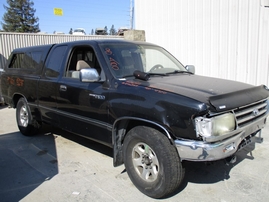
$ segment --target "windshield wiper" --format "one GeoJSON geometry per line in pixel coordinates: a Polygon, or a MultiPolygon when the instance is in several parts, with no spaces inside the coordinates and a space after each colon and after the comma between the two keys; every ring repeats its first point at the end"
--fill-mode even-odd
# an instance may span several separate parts
{"type": "Polygon", "coordinates": [[[154,73],[148,72],[147,74],[155,76],[153,75],[156,75],[159,76],[157,75],[162,76],[167,76],[167,73],[154,73]]]}
{"type": "Polygon", "coordinates": [[[167,73],[165,74],[174,74],[181,73],[194,74],[191,72],[187,71],[175,70],[175,71],[167,73]]]}
{"type": "Polygon", "coordinates": [[[135,71],[134,71],[133,75],[125,75],[124,78],[131,77],[133,76],[138,79],[144,80],[146,81],[150,79],[150,76],[156,76],[154,75],[159,76],[168,76],[168,74],[166,73],[158,73],[144,72],[137,70],[135,71]]]}

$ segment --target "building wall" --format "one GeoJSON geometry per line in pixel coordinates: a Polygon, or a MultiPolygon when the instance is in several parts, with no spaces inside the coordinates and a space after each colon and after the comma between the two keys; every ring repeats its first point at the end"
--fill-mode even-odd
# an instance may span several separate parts
{"type": "Polygon", "coordinates": [[[195,65],[197,74],[240,81],[256,85],[264,84],[269,86],[269,0],[145,0],[135,0],[135,29],[141,30],[145,30],[146,36],[146,41],[158,44],[164,47],[179,59],[184,65],[191,64],[195,65]]]}
{"type": "Polygon", "coordinates": [[[121,36],[95,35],[82,36],[70,35],[66,35],[44,34],[36,34],[16,33],[12,33],[0,32],[0,69],[3,68],[10,54],[13,49],[18,48],[30,46],[34,46],[41,45],[59,43],[72,41],[79,40],[100,39],[111,38],[125,38],[121,36]]]}

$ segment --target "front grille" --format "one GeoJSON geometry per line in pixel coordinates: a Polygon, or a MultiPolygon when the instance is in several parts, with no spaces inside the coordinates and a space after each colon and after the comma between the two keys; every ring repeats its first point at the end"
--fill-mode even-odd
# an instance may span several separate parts
{"type": "Polygon", "coordinates": [[[257,102],[250,105],[240,107],[234,110],[234,111],[236,118],[238,127],[242,127],[254,121],[267,112],[267,100],[264,100],[257,102]]]}

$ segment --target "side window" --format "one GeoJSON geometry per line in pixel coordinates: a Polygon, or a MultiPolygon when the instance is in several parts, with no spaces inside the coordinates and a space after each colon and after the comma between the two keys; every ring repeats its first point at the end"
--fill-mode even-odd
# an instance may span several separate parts
{"type": "Polygon", "coordinates": [[[31,52],[31,57],[32,63],[36,66],[40,64],[42,55],[42,54],[41,50],[40,52],[31,52]]]}
{"type": "Polygon", "coordinates": [[[79,79],[79,73],[81,69],[86,68],[95,68],[100,75],[101,71],[101,68],[97,59],[95,55],[94,50],[90,47],[80,46],[82,47],[75,47],[72,52],[69,59],[69,63],[66,69],[66,73],[65,76],[68,77],[72,78],[79,79]]]}
{"type": "Polygon", "coordinates": [[[58,46],[60,47],[56,47],[50,54],[49,60],[46,65],[46,69],[45,74],[47,77],[58,77],[60,73],[60,69],[62,64],[65,52],[67,48],[67,46],[58,46]]]}
{"type": "Polygon", "coordinates": [[[41,60],[42,52],[40,51],[35,51],[35,52],[17,53],[13,55],[11,62],[9,66],[9,68],[15,68],[20,69],[18,68],[25,69],[37,69],[39,66],[41,60]]]}
{"type": "Polygon", "coordinates": [[[20,68],[23,68],[22,62],[24,58],[24,53],[17,53],[19,54],[14,54],[12,58],[10,63],[9,68],[18,68],[16,69],[20,68]]]}

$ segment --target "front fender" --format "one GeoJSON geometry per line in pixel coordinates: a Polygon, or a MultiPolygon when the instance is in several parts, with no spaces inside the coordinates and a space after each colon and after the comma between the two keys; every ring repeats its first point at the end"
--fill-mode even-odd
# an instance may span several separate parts
{"type": "Polygon", "coordinates": [[[113,163],[114,167],[122,165],[124,163],[123,158],[124,155],[122,150],[123,144],[124,139],[129,130],[135,126],[140,125],[147,125],[159,130],[170,140],[171,144],[174,144],[174,141],[173,141],[169,132],[165,127],[159,124],[152,121],[140,118],[134,117],[121,117],[114,122],[112,130],[112,134],[113,154],[113,163]]]}

